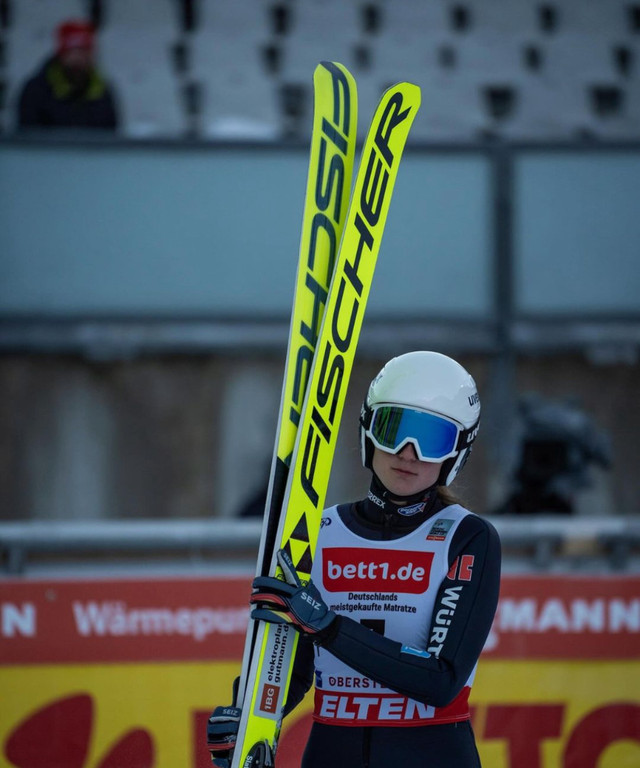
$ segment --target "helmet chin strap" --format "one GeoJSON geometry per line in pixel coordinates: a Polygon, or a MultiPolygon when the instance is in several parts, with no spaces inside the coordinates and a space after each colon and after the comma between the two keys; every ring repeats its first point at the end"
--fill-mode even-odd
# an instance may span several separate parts
{"type": "Polygon", "coordinates": [[[374,471],[372,471],[372,479],[370,487],[370,494],[372,494],[384,504],[384,511],[398,511],[401,515],[403,509],[423,502],[427,502],[436,488],[437,482],[427,488],[410,495],[402,496],[393,494],[385,487],[380,479],[374,471]]]}

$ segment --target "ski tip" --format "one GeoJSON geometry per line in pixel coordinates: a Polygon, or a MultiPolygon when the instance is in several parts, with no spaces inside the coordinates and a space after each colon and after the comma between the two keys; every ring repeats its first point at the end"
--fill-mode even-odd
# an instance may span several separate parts
{"type": "Polygon", "coordinates": [[[402,90],[403,92],[410,93],[420,98],[421,94],[421,87],[415,83],[408,81],[399,81],[393,85],[388,88],[387,91],[402,90]]]}
{"type": "Polygon", "coordinates": [[[403,101],[414,110],[414,114],[420,108],[421,102],[421,87],[414,83],[407,81],[401,81],[386,89],[382,95],[381,102],[388,98],[393,98],[394,94],[401,94],[403,101]]]}
{"type": "Polygon", "coordinates": [[[337,68],[343,71],[346,71],[346,67],[338,62],[326,60],[321,60],[316,66],[314,70],[314,75],[324,71],[331,71],[337,68]]]}
{"type": "Polygon", "coordinates": [[[408,82],[404,84],[412,95],[412,98],[415,104],[417,109],[421,106],[421,87],[414,83],[408,82]]]}
{"type": "Polygon", "coordinates": [[[343,64],[337,61],[323,60],[319,62],[314,71],[316,73],[323,71],[335,72],[337,70],[344,76],[348,78],[352,85],[355,85],[355,79],[349,69],[343,64]]]}

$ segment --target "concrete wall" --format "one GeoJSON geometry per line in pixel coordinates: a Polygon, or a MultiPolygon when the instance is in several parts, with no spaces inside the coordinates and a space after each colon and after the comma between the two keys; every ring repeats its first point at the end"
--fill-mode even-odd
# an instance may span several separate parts
{"type": "MultiPolygon", "coordinates": [[[[283,360],[272,358],[237,359],[224,357],[151,359],[100,365],[70,358],[13,357],[0,359],[0,515],[1,519],[58,518],[63,519],[225,516],[235,514],[264,483],[271,455],[283,360]]],[[[611,473],[595,472],[595,486],[579,495],[580,514],[627,514],[640,512],[640,487],[635,476],[640,460],[640,410],[637,406],[640,372],[638,365],[597,366],[578,356],[556,356],[522,360],[517,367],[517,392],[536,391],[550,398],[578,398],[597,424],[611,435],[615,460],[611,473]]],[[[369,480],[359,464],[357,421],[360,403],[369,382],[383,361],[357,360],[339,437],[328,502],[357,497],[365,491],[369,480]]],[[[474,509],[484,513],[496,506],[505,490],[505,468],[495,457],[509,454],[516,445],[497,445],[500,415],[487,406],[478,443],[469,464],[456,483],[457,490],[474,509]]],[[[490,398],[490,360],[480,356],[460,359],[474,373],[486,405],[490,398]]]]}

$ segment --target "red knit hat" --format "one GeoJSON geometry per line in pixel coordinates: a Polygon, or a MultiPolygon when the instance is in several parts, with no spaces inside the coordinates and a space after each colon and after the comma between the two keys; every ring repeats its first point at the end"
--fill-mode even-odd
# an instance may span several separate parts
{"type": "Polygon", "coordinates": [[[94,46],[94,28],[91,23],[79,20],[72,20],[61,23],[57,29],[57,53],[60,54],[72,49],[80,48],[91,50],[94,46]]]}

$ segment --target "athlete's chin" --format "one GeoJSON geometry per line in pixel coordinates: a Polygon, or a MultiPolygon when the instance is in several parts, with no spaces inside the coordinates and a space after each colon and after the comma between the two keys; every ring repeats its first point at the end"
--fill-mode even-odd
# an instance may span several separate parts
{"type": "Polygon", "coordinates": [[[402,496],[408,496],[421,490],[421,486],[416,476],[408,473],[394,473],[384,485],[391,494],[402,496]]]}

